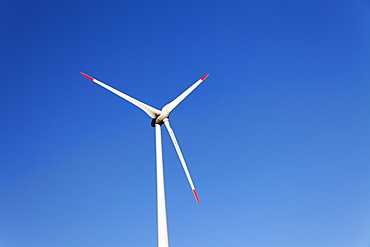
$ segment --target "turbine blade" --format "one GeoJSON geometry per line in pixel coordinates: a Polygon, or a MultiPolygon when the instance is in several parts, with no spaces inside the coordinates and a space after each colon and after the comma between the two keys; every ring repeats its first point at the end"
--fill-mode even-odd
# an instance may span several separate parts
{"type": "Polygon", "coordinates": [[[193,192],[195,198],[198,204],[200,203],[196,190],[193,183],[185,161],[178,143],[176,139],[175,135],[171,127],[170,126],[168,119],[164,121],[164,123],[168,131],[173,143],[176,150],[181,163],[187,178],[193,192]]]}
{"type": "Polygon", "coordinates": [[[171,102],[163,107],[162,110],[163,111],[168,111],[169,113],[191,93],[196,87],[200,85],[200,83],[204,81],[209,75],[210,74],[206,74],[191,86],[185,91],[181,94],[175,99],[171,102]]]}
{"type": "Polygon", "coordinates": [[[160,111],[150,106],[131,97],[107,85],[81,72],[80,73],[80,74],[96,83],[97,84],[105,88],[110,91],[126,100],[135,105],[147,113],[150,117],[155,118],[159,115],[160,111]]]}

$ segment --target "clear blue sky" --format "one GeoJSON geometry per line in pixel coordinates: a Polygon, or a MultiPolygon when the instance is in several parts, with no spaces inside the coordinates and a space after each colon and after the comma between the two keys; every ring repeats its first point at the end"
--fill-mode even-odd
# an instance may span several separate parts
{"type": "Polygon", "coordinates": [[[0,2],[0,61],[1,79],[0,102],[0,245],[6,247],[157,246],[154,130],[150,125],[151,119],[139,109],[78,74],[82,71],[156,108],[161,108],[207,72],[211,76],[171,113],[171,122],[187,162],[201,201],[199,206],[195,201],[168,134],[163,132],[163,143],[170,245],[179,247],[224,246],[283,247],[370,247],[370,2],[365,0],[199,1],[46,1],[6,0],[0,2]]]}

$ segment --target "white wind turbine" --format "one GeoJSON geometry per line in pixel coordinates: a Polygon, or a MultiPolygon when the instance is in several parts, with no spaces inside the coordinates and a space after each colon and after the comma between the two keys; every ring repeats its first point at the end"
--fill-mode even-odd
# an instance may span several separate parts
{"type": "Polygon", "coordinates": [[[156,147],[156,164],[157,186],[157,209],[158,231],[158,247],[168,247],[168,236],[166,212],[165,193],[164,185],[163,164],[162,152],[161,125],[165,124],[178,155],[183,168],[196,200],[199,205],[200,202],[185,161],[174,133],[169,123],[169,115],[179,103],[183,101],[195,88],[209,76],[209,74],[207,74],[201,78],[171,102],[166,105],[160,110],[154,108],[127,95],[95,79],[81,72],[80,74],[119,96],[140,108],[152,118],[151,126],[155,127],[156,147]]]}

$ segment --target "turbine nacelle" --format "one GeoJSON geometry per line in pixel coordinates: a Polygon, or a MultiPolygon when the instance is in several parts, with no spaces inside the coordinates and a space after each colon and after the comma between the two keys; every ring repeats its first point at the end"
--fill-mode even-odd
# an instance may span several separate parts
{"type": "Polygon", "coordinates": [[[152,119],[151,124],[152,127],[155,127],[156,124],[162,125],[167,118],[167,122],[170,114],[170,112],[168,110],[162,110],[157,117],[152,119]]]}

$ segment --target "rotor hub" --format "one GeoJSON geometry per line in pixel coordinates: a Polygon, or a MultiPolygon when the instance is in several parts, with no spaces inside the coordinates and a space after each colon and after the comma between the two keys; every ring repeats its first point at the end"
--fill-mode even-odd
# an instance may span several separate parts
{"type": "Polygon", "coordinates": [[[159,115],[155,118],[152,119],[151,124],[152,127],[155,127],[156,124],[162,125],[167,119],[168,121],[169,115],[170,113],[168,111],[164,110],[165,111],[161,111],[159,115]]]}

